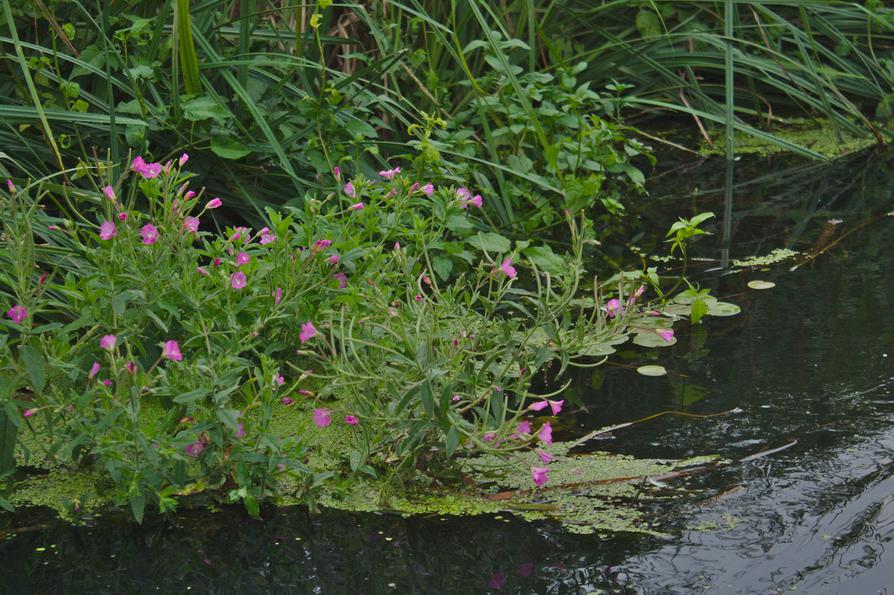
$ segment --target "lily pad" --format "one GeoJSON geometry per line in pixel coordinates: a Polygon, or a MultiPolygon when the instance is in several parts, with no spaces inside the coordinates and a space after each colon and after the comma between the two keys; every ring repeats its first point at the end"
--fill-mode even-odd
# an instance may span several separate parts
{"type": "Polygon", "coordinates": [[[747,283],[747,286],[752,289],[759,290],[771,289],[771,288],[775,287],[775,283],[761,280],[752,280],[747,283]]]}
{"type": "Polygon", "coordinates": [[[655,377],[663,376],[667,374],[666,370],[663,366],[657,365],[645,365],[637,368],[637,372],[642,375],[646,376],[655,377]]]}
{"type": "Polygon", "coordinates": [[[735,304],[724,302],[717,302],[708,306],[708,314],[712,316],[724,317],[729,316],[733,316],[741,313],[741,308],[735,304]]]}
{"type": "Polygon", "coordinates": [[[669,341],[660,336],[656,331],[648,330],[649,331],[640,332],[635,335],[633,339],[633,343],[641,346],[650,348],[661,347],[667,347],[676,343],[676,338],[674,337],[669,341]]]}

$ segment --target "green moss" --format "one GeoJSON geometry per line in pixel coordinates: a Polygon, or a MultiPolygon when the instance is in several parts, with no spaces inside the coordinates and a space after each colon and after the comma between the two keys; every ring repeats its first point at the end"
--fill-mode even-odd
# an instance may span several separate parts
{"type": "Polygon", "coordinates": [[[799,252],[783,248],[778,248],[766,255],[762,256],[753,256],[741,259],[736,259],[732,261],[733,268],[741,269],[768,266],[775,264],[796,256],[800,254],[799,252]]]}
{"type": "Polygon", "coordinates": [[[56,468],[45,474],[35,474],[15,483],[15,488],[10,498],[11,503],[17,507],[47,507],[57,511],[63,519],[74,522],[80,517],[91,514],[111,504],[110,498],[101,491],[101,475],[86,469],[68,469],[56,468]]]}
{"type": "MultiPolygon", "coordinates": [[[[827,157],[836,157],[848,154],[874,145],[877,141],[871,136],[857,136],[839,128],[841,139],[836,135],[833,127],[828,121],[820,120],[796,119],[774,127],[768,132],[783,139],[810,149],[827,157]]],[[[770,141],[752,136],[746,133],[737,131],[735,138],[735,153],[740,154],[768,155],[788,152],[788,150],[770,141]]],[[[703,142],[698,152],[704,155],[723,155],[725,150],[722,140],[712,147],[703,142]]],[[[709,132],[713,139],[722,139],[722,131],[714,129],[709,132]]]]}

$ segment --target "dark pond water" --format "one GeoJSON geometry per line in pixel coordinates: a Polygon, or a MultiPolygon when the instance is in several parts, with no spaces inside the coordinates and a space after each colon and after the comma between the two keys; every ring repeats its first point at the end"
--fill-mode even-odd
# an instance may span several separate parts
{"type": "Polygon", "coordinates": [[[738,164],[731,196],[725,196],[723,167],[686,165],[656,178],[650,200],[639,216],[651,229],[666,228],[678,214],[711,210],[718,214],[712,234],[698,243],[697,256],[712,259],[699,274],[701,283],[744,309],[738,317],[708,320],[698,328],[678,327],[678,344],[657,354],[625,353],[592,376],[580,376],[568,398],[581,431],[669,410],[701,414],[741,408],[741,413],[706,419],[669,415],[622,430],[597,445],[600,449],[661,458],[716,453],[733,460],[798,441],[789,449],[676,482],[694,494],[655,509],[656,519],[670,538],[572,535],[551,523],[530,524],[506,517],[416,518],[327,512],[311,516],[299,510],[267,512],[263,521],[250,520],[240,510],[185,514],[135,525],[108,518],[83,528],[50,522],[0,543],[0,593],[60,592],[125,593],[150,592],[537,592],[574,593],[600,590],[666,592],[877,592],[894,583],[894,563],[886,551],[894,532],[894,414],[894,249],[894,217],[871,218],[894,209],[894,155],[863,155],[831,164],[800,166],[765,159],[738,164]],[[759,272],[730,273],[723,261],[786,247],[806,253],[849,233],[829,251],[791,273],[790,263],[759,272]],[[670,370],[664,378],[642,378],[625,366],[653,360],[670,370]],[[752,278],[776,282],[774,290],[754,291],[745,286],[752,278]]]}

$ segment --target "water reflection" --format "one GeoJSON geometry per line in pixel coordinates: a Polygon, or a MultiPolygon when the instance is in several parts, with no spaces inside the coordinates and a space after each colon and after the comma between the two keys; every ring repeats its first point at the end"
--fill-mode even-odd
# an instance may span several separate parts
{"type": "MultiPolygon", "coordinates": [[[[686,591],[711,587],[720,591],[774,592],[788,590],[872,592],[894,581],[888,550],[894,531],[894,398],[894,314],[894,282],[888,274],[894,264],[894,219],[884,219],[854,231],[827,253],[791,273],[785,265],[761,272],[731,273],[716,265],[783,246],[803,252],[817,251],[874,215],[893,209],[890,156],[870,155],[830,165],[797,167],[782,162],[782,174],[768,175],[769,161],[737,163],[736,172],[709,167],[661,177],[642,219],[653,228],[665,228],[677,216],[712,210],[719,214],[712,236],[701,239],[694,255],[710,259],[701,283],[744,309],[738,317],[706,320],[702,326],[678,329],[679,343],[654,355],[632,347],[615,358],[615,365],[578,377],[566,399],[580,430],[640,418],[668,409],[704,414],[740,407],[742,414],[706,419],[666,416],[629,428],[595,444],[596,448],[644,456],[676,457],[715,452],[734,460],[797,439],[797,445],[780,453],[677,482],[694,494],[660,503],[654,512],[671,540],[626,536],[573,536],[552,523],[528,524],[507,518],[404,518],[392,516],[267,510],[262,521],[247,519],[240,510],[186,513],[171,519],[150,519],[143,527],[101,518],[91,527],[49,526],[0,542],[0,589],[1,593],[196,591],[233,592],[579,592],[597,589],[686,591]],[[665,378],[644,378],[628,369],[652,358],[670,371],[665,378]],[[746,281],[757,277],[777,282],[776,289],[760,292],[747,289],[746,281]],[[726,176],[735,180],[728,193],[716,183],[726,176]],[[677,198],[661,196],[660,188],[673,188],[677,198]]],[[[640,242],[657,254],[662,237],[640,242]]]]}

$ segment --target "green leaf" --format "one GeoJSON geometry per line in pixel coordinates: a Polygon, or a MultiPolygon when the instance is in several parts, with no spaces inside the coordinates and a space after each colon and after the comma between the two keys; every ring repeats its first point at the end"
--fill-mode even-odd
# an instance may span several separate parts
{"type": "Polygon", "coordinates": [[[530,258],[537,267],[553,275],[561,275],[566,269],[566,264],[562,257],[558,256],[553,252],[551,247],[545,245],[541,246],[530,247],[524,250],[524,254],[530,258]]]}
{"type": "Polygon", "coordinates": [[[667,374],[666,370],[663,366],[657,365],[645,365],[637,368],[637,372],[642,375],[647,376],[651,376],[655,377],[659,376],[663,376],[667,374]]]}
{"type": "Polygon", "coordinates": [[[495,253],[505,253],[511,251],[511,241],[502,235],[492,232],[479,232],[477,235],[467,239],[468,244],[488,252],[495,253]]]}
{"type": "Polygon", "coordinates": [[[0,497],[0,508],[2,508],[8,511],[9,512],[15,512],[15,507],[7,500],[1,496],[0,497]]]}
{"type": "Polygon", "coordinates": [[[693,324],[697,324],[709,311],[709,306],[707,301],[699,298],[691,303],[690,319],[693,324]]]}
{"type": "Polygon", "coordinates": [[[138,523],[142,523],[146,501],[145,495],[141,492],[131,496],[130,500],[131,508],[135,519],[138,523]]]}
{"type": "Polygon", "coordinates": [[[725,302],[716,302],[708,307],[707,313],[708,315],[720,317],[733,316],[741,313],[741,308],[737,305],[725,302]]]}
{"type": "Polygon", "coordinates": [[[454,426],[450,428],[447,434],[445,447],[446,451],[446,455],[448,458],[452,457],[455,451],[459,444],[459,440],[460,436],[457,428],[454,426]]]}
{"type": "Polygon", "coordinates": [[[211,151],[220,157],[233,160],[242,158],[251,153],[250,149],[233,138],[214,136],[211,141],[211,151]]]}
{"type": "Polygon", "coordinates": [[[672,337],[671,341],[666,340],[655,331],[644,331],[636,334],[633,339],[633,343],[641,346],[650,348],[661,347],[667,347],[675,344],[677,341],[676,337],[672,337]]]}
{"type": "Polygon", "coordinates": [[[432,259],[432,266],[435,272],[440,279],[445,281],[448,279],[453,268],[453,262],[450,258],[442,256],[434,256],[432,259]]]}
{"type": "Polygon", "coordinates": [[[230,409],[219,409],[217,412],[217,416],[220,421],[231,430],[235,431],[238,429],[239,417],[240,413],[238,410],[230,409]]]}
{"type": "Polygon", "coordinates": [[[42,392],[45,386],[46,379],[45,372],[45,362],[43,357],[38,350],[29,345],[22,345],[19,349],[19,353],[29,377],[33,389],[38,393],[42,392]]]}
{"type": "Polygon", "coordinates": [[[183,404],[195,402],[208,394],[208,389],[202,387],[180,394],[174,398],[174,402],[183,404]]]}
{"type": "Polygon", "coordinates": [[[183,115],[185,119],[194,122],[198,122],[212,119],[221,124],[228,118],[234,117],[229,110],[209,96],[199,96],[183,104],[183,115]]]}

